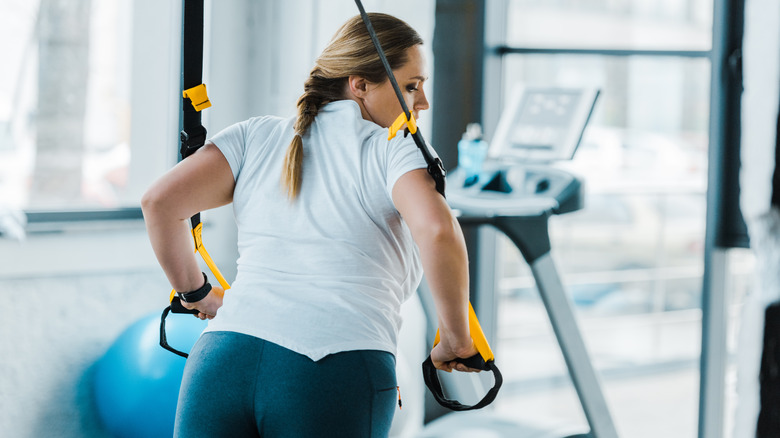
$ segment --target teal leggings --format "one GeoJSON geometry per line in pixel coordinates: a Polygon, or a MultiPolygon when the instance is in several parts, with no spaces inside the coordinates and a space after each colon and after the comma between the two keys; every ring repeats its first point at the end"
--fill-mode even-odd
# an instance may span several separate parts
{"type": "Polygon", "coordinates": [[[272,438],[359,437],[387,437],[397,404],[397,388],[394,356],[387,352],[368,350],[341,352],[316,361],[270,342],[250,336],[231,332],[208,332],[201,336],[193,348],[187,361],[178,401],[174,436],[179,438],[252,437],[272,438]]]}

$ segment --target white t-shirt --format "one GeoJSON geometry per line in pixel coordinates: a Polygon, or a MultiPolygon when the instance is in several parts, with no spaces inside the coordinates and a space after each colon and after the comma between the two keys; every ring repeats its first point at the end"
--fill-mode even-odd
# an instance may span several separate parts
{"type": "Polygon", "coordinates": [[[418,251],[409,230],[391,201],[392,188],[400,176],[412,170],[427,166],[411,137],[405,138],[401,133],[388,142],[387,130],[361,117],[359,106],[350,99],[325,104],[303,138],[304,150],[303,179],[300,196],[292,203],[279,183],[284,155],[294,135],[293,124],[296,118],[258,117],[230,126],[211,139],[226,157],[236,181],[233,206],[238,228],[238,274],[217,315],[209,324],[207,331],[232,331],[259,337],[317,360],[331,353],[363,349],[396,352],[397,335],[401,325],[400,307],[419,285],[422,274],[418,251]]]}

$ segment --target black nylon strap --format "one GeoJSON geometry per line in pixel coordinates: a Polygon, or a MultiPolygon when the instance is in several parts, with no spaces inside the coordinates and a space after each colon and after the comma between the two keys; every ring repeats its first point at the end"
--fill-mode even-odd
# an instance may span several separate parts
{"type": "Polygon", "coordinates": [[[164,309],[161,317],[160,334],[160,343],[161,347],[178,355],[182,357],[187,358],[188,354],[178,350],[172,347],[168,344],[167,339],[165,328],[165,321],[169,312],[170,312],[173,306],[169,306],[164,309]]]}
{"type": "MultiPolygon", "coordinates": [[[[202,83],[203,45],[204,0],[183,0],[182,58],[182,90],[187,90],[202,83]]],[[[202,125],[201,113],[194,108],[189,98],[183,97],[181,103],[182,107],[180,123],[182,129],[180,135],[181,144],[179,152],[182,160],[191,155],[206,143],[207,131],[202,125]]],[[[182,313],[197,314],[198,310],[190,310],[183,307],[179,296],[175,296],[168,307],[162,312],[160,327],[160,344],[163,348],[187,359],[187,354],[172,347],[168,344],[165,330],[165,322],[169,313],[182,313]]],[[[194,230],[201,222],[200,213],[197,213],[190,218],[191,225],[194,230]]]]}
{"type": "MultiPolygon", "coordinates": [[[[503,382],[502,375],[492,360],[485,362],[481,356],[479,354],[467,359],[455,359],[469,367],[493,372],[495,381],[494,385],[480,402],[472,406],[464,405],[456,401],[445,398],[437,373],[430,356],[422,364],[424,381],[438,403],[447,408],[457,411],[480,409],[490,404],[496,397],[503,382]]],[[[370,36],[405,115],[407,120],[411,120],[411,114],[405,102],[401,91],[369,18],[360,0],[354,0],[370,36]]],[[[418,126],[416,131],[412,136],[418,148],[421,152],[428,166],[427,171],[435,181],[436,189],[441,195],[445,196],[446,171],[440,159],[431,154],[418,126]]]]}
{"type": "MultiPolygon", "coordinates": [[[[183,0],[182,60],[182,89],[187,90],[202,83],[204,16],[204,0],[183,0]]],[[[180,136],[181,144],[180,152],[181,159],[185,159],[204,145],[207,137],[207,131],[202,124],[201,112],[195,110],[189,98],[183,96],[182,101],[181,123],[182,129],[180,136]]],[[[201,222],[199,212],[190,219],[193,229],[201,222]]]]}
{"type": "Polygon", "coordinates": [[[438,403],[444,407],[454,411],[463,411],[480,409],[492,403],[496,397],[503,382],[502,375],[492,360],[485,362],[481,356],[478,354],[466,359],[456,359],[456,361],[462,363],[468,367],[488,371],[492,371],[494,375],[494,385],[478,403],[473,405],[464,405],[457,401],[448,399],[444,396],[442,387],[438,377],[437,370],[434,365],[430,356],[423,362],[422,367],[423,375],[425,383],[438,403]]]}
{"type": "Polygon", "coordinates": [[[760,384],[760,410],[758,416],[756,438],[780,436],[780,395],[780,374],[778,370],[780,366],[780,350],[778,346],[780,342],[780,303],[774,302],[765,309],[765,320],[763,338],[763,344],[759,376],[758,380],[760,384]]]}
{"type": "MultiPolygon", "coordinates": [[[[202,83],[203,46],[204,0],[183,0],[182,71],[182,84],[183,90],[187,90],[202,83]]],[[[183,160],[204,145],[206,138],[206,130],[202,125],[201,113],[192,106],[189,98],[182,97],[182,119],[181,148],[180,152],[183,160]]]]}
{"type": "MultiPolygon", "coordinates": [[[[361,0],[354,0],[357,6],[368,31],[370,37],[374,45],[401,106],[403,110],[407,120],[411,120],[411,113],[403,98],[401,90],[396,80],[373,27],[369,18],[362,4],[361,0]]],[[[432,155],[418,127],[412,137],[416,144],[427,164],[427,171],[435,181],[436,189],[441,195],[445,197],[446,171],[440,159],[432,155]]]]}

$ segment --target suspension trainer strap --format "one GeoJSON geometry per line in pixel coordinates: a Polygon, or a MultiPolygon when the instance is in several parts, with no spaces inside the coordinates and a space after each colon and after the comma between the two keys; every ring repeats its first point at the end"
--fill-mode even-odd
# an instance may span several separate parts
{"type": "Polygon", "coordinates": [[[445,196],[445,179],[446,171],[440,159],[431,153],[420,131],[416,126],[416,122],[413,115],[408,108],[404,99],[400,88],[397,82],[369,18],[362,4],[361,0],[354,0],[357,6],[368,31],[370,37],[374,45],[401,106],[403,111],[390,128],[389,139],[392,139],[403,124],[406,123],[407,128],[412,137],[423,156],[427,164],[427,170],[435,182],[437,191],[443,196],[445,196]]]}
{"type": "MultiPolygon", "coordinates": [[[[493,354],[479,323],[473,308],[469,302],[469,326],[470,334],[479,353],[467,359],[458,358],[454,359],[468,367],[494,372],[494,385],[483,398],[480,402],[474,405],[464,405],[454,400],[450,400],[445,397],[434,365],[430,356],[423,362],[422,367],[424,381],[438,403],[446,408],[457,411],[480,409],[490,404],[495,398],[503,382],[502,376],[495,364],[493,354]]],[[[389,128],[389,139],[393,138],[405,123],[428,166],[428,172],[434,179],[437,191],[445,197],[445,170],[440,159],[431,154],[417,126],[414,118],[405,102],[401,91],[369,18],[360,0],[355,0],[358,9],[402,108],[403,112],[389,128]]],[[[434,346],[439,343],[439,332],[437,331],[434,346]]]]}
{"type": "Polygon", "coordinates": [[[204,0],[183,0],[182,65],[182,80],[183,94],[181,120],[181,147],[180,151],[181,159],[185,159],[205,144],[206,137],[206,130],[202,124],[200,111],[210,106],[205,87],[202,83],[204,8],[204,0]]]}
{"type": "MultiPolygon", "coordinates": [[[[204,13],[204,0],[183,0],[182,61],[182,100],[180,118],[181,129],[180,138],[181,143],[179,151],[181,161],[190,156],[205,144],[207,132],[202,124],[201,111],[211,106],[205,86],[202,82],[204,13]]],[[[201,256],[224,290],[229,290],[230,286],[212,260],[202,243],[202,226],[200,212],[190,217],[195,250],[201,256]]],[[[165,321],[169,313],[199,314],[197,310],[189,310],[184,307],[176,291],[172,290],[169,299],[171,304],[162,312],[160,328],[160,345],[171,352],[186,358],[187,354],[168,345],[165,329],[165,321]]]]}

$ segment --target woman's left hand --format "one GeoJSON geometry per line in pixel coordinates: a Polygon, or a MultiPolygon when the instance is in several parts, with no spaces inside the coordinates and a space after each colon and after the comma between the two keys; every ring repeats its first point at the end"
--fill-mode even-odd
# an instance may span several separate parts
{"type": "Polygon", "coordinates": [[[454,370],[462,372],[480,372],[480,369],[470,368],[464,364],[456,361],[457,358],[467,359],[479,353],[472,340],[468,337],[468,343],[462,343],[460,347],[454,347],[445,334],[441,336],[441,340],[431,351],[430,355],[435,368],[448,372],[454,370]]]}

